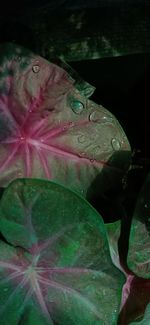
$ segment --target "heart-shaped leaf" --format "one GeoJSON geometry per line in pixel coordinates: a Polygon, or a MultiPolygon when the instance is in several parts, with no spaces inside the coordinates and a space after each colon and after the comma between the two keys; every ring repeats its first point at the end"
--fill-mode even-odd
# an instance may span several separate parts
{"type": "Polygon", "coordinates": [[[144,278],[150,279],[150,174],[149,174],[140,192],[139,196],[132,221],[129,241],[129,245],[128,258],[127,260],[129,268],[137,275],[144,278]]]}
{"type": "Polygon", "coordinates": [[[20,324],[52,324],[56,322],[61,325],[72,324],[92,325],[116,324],[119,307],[121,293],[124,277],[111,262],[105,227],[102,218],[90,204],[78,195],[60,185],[49,181],[26,179],[20,179],[12,182],[4,192],[0,204],[0,230],[8,243],[0,242],[0,317],[2,324],[20,324]]]}
{"type": "Polygon", "coordinates": [[[130,162],[130,147],[127,139],[121,127],[115,117],[105,109],[91,101],[80,91],[75,87],[76,83],[62,68],[20,47],[13,44],[1,46],[0,75],[0,187],[4,187],[16,178],[28,177],[52,179],[60,182],[68,187],[81,193],[85,196],[90,196],[92,191],[101,193],[117,184],[121,179],[130,162]]]}

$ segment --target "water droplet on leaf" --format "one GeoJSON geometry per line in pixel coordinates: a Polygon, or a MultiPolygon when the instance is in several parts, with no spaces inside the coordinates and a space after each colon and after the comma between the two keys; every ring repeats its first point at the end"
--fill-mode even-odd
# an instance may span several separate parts
{"type": "Polygon", "coordinates": [[[78,142],[83,143],[85,142],[86,138],[84,135],[80,135],[78,138],[78,142]]]}
{"type": "Polygon", "coordinates": [[[97,111],[93,111],[89,116],[89,121],[93,122],[98,123],[102,122],[102,116],[101,112],[97,111]]]}
{"type": "Polygon", "coordinates": [[[121,146],[119,140],[118,140],[114,138],[111,140],[112,148],[116,151],[118,151],[119,150],[121,146]]]}
{"type": "Polygon", "coordinates": [[[79,152],[79,156],[82,158],[85,158],[86,153],[85,152],[81,152],[80,154],[79,152]]]}
{"type": "Polygon", "coordinates": [[[113,118],[112,120],[112,118],[105,115],[104,114],[104,113],[98,110],[96,111],[94,111],[90,113],[89,117],[89,121],[96,123],[102,123],[100,124],[108,123],[112,123],[113,118]]]}
{"type": "Polygon", "coordinates": [[[40,69],[39,65],[33,65],[32,70],[34,73],[38,73],[40,70],[40,69]]]}
{"type": "Polygon", "coordinates": [[[84,104],[81,102],[77,100],[73,100],[71,103],[71,107],[74,113],[79,114],[81,114],[84,108],[84,104]]]}
{"type": "Polygon", "coordinates": [[[102,119],[102,123],[112,123],[113,122],[113,118],[109,116],[103,116],[102,119]]]}

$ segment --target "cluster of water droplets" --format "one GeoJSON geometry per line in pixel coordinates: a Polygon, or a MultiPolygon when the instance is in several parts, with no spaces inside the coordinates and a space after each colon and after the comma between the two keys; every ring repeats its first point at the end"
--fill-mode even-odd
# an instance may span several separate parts
{"type": "MultiPolygon", "coordinates": [[[[92,111],[89,116],[89,121],[91,122],[100,124],[104,126],[104,124],[113,124],[113,117],[104,115],[104,113],[99,111],[92,111]]],[[[111,145],[114,151],[116,151],[120,150],[121,145],[119,140],[115,138],[112,138],[111,141],[111,145]]]]}
{"type": "MultiPolygon", "coordinates": [[[[79,144],[83,145],[87,143],[88,137],[93,143],[92,153],[93,155],[93,159],[90,159],[91,162],[94,162],[96,157],[104,151],[108,151],[110,150],[108,144],[104,142],[103,143],[102,145],[95,145],[98,139],[99,133],[100,132],[94,133],[97,131],[94,131],[93,134],[85,135],[87,134],[79,134],[78,139],[79,144]]],[[[112,125],[113,123],[113,118],[110,114],[110,116],[105,115],[103,111],[93,110],[89,115],[89,121],[93,123],[100,124],[103,128],[109,124],[112,125]]],[[[113,136],[111,140],[110,138],[110,144],[111,146],[114,151],[119,151],[121,147],[121,145],[120,141],[116,138],[114,137],[113,139],[113,136]]],[[[83,158],[86,158],[86,154],[87,153],[83,152],[79,155],[83,158]]]]}

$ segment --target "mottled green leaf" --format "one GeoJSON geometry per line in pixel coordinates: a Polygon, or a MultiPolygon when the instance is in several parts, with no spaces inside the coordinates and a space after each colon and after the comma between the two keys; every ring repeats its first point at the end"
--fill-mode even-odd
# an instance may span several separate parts
{"type": "Polygon", "coordinates": [[[3,325],[14,324],[53,324],[55,320],[59,325],[111,325],[116,325],[120,302],[122,285],[125,279],[120,271],[112,264],[109,249],[105,227],[101,216],[80,196],[58,184],[49,181],[26,179],[21,179],[12,182],[3,194],[0,204],[0,230],[8,243],[0,242],[0,317],[3,325]]]}

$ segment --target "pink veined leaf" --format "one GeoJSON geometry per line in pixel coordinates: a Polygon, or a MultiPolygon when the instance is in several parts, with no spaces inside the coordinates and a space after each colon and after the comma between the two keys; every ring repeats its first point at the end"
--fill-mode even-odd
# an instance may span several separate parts
{"type": "Polygon", "coordinates": [[[71,79],[67,72],[60,67],[32,53],[21,47],[10,44],[1,47],[0,72],[0,186],[4,187],[16,178],[25,177],[30,177],[43,178],[55,180],[81,193],[85,196],[91,196],[90,191],[97,191],[102,192],[110,188],[121,179],[130,162],[130,146],[124,132],[115,117],[103,107],[91,101],[80,91],[75,86],[75,80],[71,79]],[[103,181],[107,178],[107,182],[103,181]]]}
{"type": "Polygon", "coordinates": [[[27,325],[32,325],[36,320],[36,324],[56,324],[64,325],[68,324],[97,325],[115,325],[117,320],[124,277],[111,262],[105,227],[102,218],[92,206],[80,196],[66,188],[53,182],[28,178],[13,181],[4,192],[0,204],[0,230],[7,242],[0,241],[0,318],[2,323],[16,325],[20,322],[27,325]]]}

